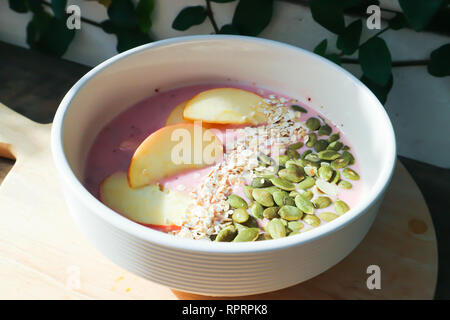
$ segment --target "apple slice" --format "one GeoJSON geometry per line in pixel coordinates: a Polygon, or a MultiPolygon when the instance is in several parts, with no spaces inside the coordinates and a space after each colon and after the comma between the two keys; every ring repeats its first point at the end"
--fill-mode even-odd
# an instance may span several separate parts
{"type": "Polygon", "coordinates": [[[230,124],[246,124],[250,123],[255,125],[267,122],[267,117],[263,111],[267,109],[267,105],[262,97],[254,93],[240,89],[232,88],[218,88],[201,92],[188,101],[184,109],[183,115],[184,119],[195,120],[201,120],[209,123],[230,124]]]}
{"type": "Polygon", "coordinates": [[[129,184],[132,188],[136,188],[155,183],[162,179],[183,171],[190,169],[201,168],[213,164],[222,158],[223,154],[223,146],[220,140],[212,131],[191,123],[182,123],[164,127],[153,133],[142,142],[133,155],[128,171],[128,178],[129,184]]]}
{"type": "MultiPolygon", "coordinates": [[[[171,112],[166,120],[165,126],[181,123],[192,123],[195,121],[184,119],[183,116],[184,109],[188,101],[188,100],[185,101],[177,105],[171,112]]],[[[220,129],[220,125],[218,126],[214,126],[214,124],[209,124],[205,122],[202,121],[201,125],[205,128],[214,128],[220,129]]]]}
{"type": "Polygon", "coordinates": [[[166,120],[165,126],[166,124],[166,126],[174,124],[183,123],[192,123],[192,121],[184,119],[183,117],[183,113],[185,106],[186,105],[188,101],[184,101],[176,106],[171,112],[166,120]]]}
{"type": "Polygon", "coordinates": [[[137,189],[133,189],[129,186],[126,173],[120,171],[111,175],[104,180],[100,187],[100,200],[106,205],[112,209],[122,214],[133,221],[150,226],[160,230],[172,230],[177,228],[170,227],[179,223],[179,220],[187,211],[190,199],[187,195],[171,190],[167,190],[161,191],[158,185],[151,185],[137,189]]]}

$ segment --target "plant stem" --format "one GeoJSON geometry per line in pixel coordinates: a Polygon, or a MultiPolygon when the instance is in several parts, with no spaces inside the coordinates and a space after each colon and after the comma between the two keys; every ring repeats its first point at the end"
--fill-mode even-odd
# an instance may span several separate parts
{"type": "MultiPolygon", "coordinates": [[[[430,60],[405,60],[403,61],[392,61],[392,67],[398,67],[419,66],[427,66],[430,60]]],[[[206,7],[207,15],[214,29],[215,33],[219,33],[219,29],[213,15],[211,8],[210,0],[206,0],[206,7]]],[[[347,64],[359,64],[359,60],[351,58],[341,58],[342,63],[347,64]]],[[[92,25],[97,27],[102,28],[101,24],[95,21],[81,17],[81,21],[92,25]]],[[[375,37],[380,35],[389,29],[389,27],[384,28],[386,29],[381,30],[374,35],[368,39],[358,47],[358,49],[365,43],[369,40],[375,37]]],[[[42,3],[46,6],[51,7],[51,4],[43,0],[42,3]]],[[[339,55],[342,56],[342,53],[339,55]]]]}
{"type": "Polygon", "coordinates": [[[216,22],[214,18],[213,12],[211,6],[210,0],[205,0],[206,4],[206,12],[209,19],[213,27],[214,31],[216,34],[219,33],[219,29],[216,22]]]}
{"type": "MultiPolygon", "coordinates": [[[[102,25],[99,23],[95,21],[89,19],[83,18],[81,15],[80,19],[81,21],[92,25],[97,27],[102,28],[102,25]]],[[[51,7],[51,4],[45,1],[42,1],[42,3],[44,6],[51,7]]]]}
{"type": "Polygon", "coordinates": [[[366,43],[372,39],[380,35],[390,29],[389,25],[388,27],[385,28],[381,30],[375,34],[359,45],[357,50],[358,50],[366,43]]]}
{"type": "MultiPolygon", "coordinates": [[[[431,60],[424,59],[422,60],[413,60],[393,61],[392,63],[392,67],[400,67],[419,66],[427,66],[430,61],[431,60]]],[[[359,64],[359,60],[358,59],[348,58],[342,58],[341,61],[344,64],[359,64]]]]}

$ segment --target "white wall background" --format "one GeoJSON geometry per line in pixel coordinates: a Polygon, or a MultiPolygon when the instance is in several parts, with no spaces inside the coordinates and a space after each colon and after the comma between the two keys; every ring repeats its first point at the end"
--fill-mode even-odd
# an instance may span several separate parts
{"type": "MultiPolygon", "coordinates": [[[[387,102],[386,109],[393,123],[396,132],[399,154],[408,157],[450,169],[450,78],[437,78],[427,74],[425,65],[417,67],[394,67],[394,85],[387,102]]],[[[276,2],[274,16],[271,23],[260,36],[266,38],[280,41],[311,50],[324,38],[328,38],[330,47],[334,46],[336,37],[313,21],[309,9],[303,6],[285,2],[276,2]]],[[[83,23],[81,31],[77,32],[76,36],[64,58],[88,65],[93,66],[116,54],[116,39],[114,35],[106,34],[99,28],[83,23]]],[[[417,33],[411,30],[387,31],[381,36],[387,41],[394,61],[405,60],[428,59],[431,51],[449,41],[448,37],[427,33],[417,33]]],[[[204,5],[204,0],[157,0],[151,34],[156,39],[196,34],[208,34],[214,30],[207,19],[202,25],[193,27],[182,33],[171,28],[172,22],[179,11],[187,5],[204,5]]],[[[0,0],[0,40],[26,47],[25,34],[26,25],[31,17],[27,14],[18,14],[10,10],[6,0],[0,0]]],[[[97,3],[78,0],[69,0],[67,4],[76,4],[80,6],[83,17],[99,22],[107,19],[105,7],[97,3]]],[[[223,4],[213,3],[213,10],[219,26],[230,22],[237,2],[223,4]]],[[[383,0],[383,6],[392,9],[398,9],[397,0],[383,0]]],[[[343,65],[347,69],[359,77],[360,70],[358,65],[343,65]]],[[[374,32],[366,29],[362,31],[364,39],[374,32]]]]}

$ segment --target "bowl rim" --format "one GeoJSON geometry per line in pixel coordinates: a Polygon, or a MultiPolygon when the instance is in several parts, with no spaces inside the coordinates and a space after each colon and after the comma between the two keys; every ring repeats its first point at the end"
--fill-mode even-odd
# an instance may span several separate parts
{"type": "Polygon", "coordinates": [[[51,146],[54,162],[62,183],[68,186],[74,197],[81,199],[87,207],[106,223],[107,222],[120,230],[147,242],[174,249],[213,254],[247,254],[284,249],[314,241],[340,230],[353,222],[377,202],[383,195],[392,177],[396,161],[396,146],[394,130],[391,122],[383,106],[371,91],[358,79],[346,70],[325,58],[304,49],[288,44],[266,39],[252,37],[231,35],[199,35],[178,37],[157,41],[134,48],[114,56],[96,66],[75,83],[61,101],[53,121],[51,133],[51,146]],[[159,47],[182,43],[199,43],[207,41],[238,41],[251,42],[269,47],[274,46],[286,50],[290,50],[309,57],[327,65],[346,76],[348,80],[360,89],[365,90],[374,101],[373,105],[383,116],[389,138],[385,141],[386,147],[385,153],[388,158],[387,164],[383,169],[373,191],[365,200],[360,202],[343,216],[320,227],[298,235],[294,237],[287,237],[270,241],[262,241],[247,243],[226,243],[205,241],[181,238],[145,227],[119,214],[102,203],[85,188],[81,182],[75,175],[70,166],[64,152],[62,132],[66,115],[75,96],[98,73],[125,58],[144,51],[159,47]]]}

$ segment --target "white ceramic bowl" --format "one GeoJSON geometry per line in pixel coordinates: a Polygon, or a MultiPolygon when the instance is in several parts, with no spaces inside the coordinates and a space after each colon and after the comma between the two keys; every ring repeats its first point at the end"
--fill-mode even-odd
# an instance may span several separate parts
{"type": "Polygon", "coordinates": [[[372,93],[357,79],[340,67],[310,52],[289,45],[262,39],[234,36],[193,36],[159,41],[133,49],[113,57],[96,67],[76,83],[63,99],[54,120],[52,132],[52,150],[64,194],[72,216],[84,235],[105,255],[117,264],[142,277],[178,290],[214,296],[230,296],[256,294],[284,288],[309,279],[325,271],[349,254],[362,240],[372,224],[392,174],[396,158],[393,128],[383,107],[372,93]],[[86,156],[95,136],[104,125],[122,111],[154,93],[155,88],[165,89],[200,82],[221,82],[229,80],[268,88],[301,99],[311,98],[309,105],[317,109],[335,124],[343,125],[341,129],[350,140],[360,165],[360,172],[364,186],[361,201],[345,215],[325,225],[300,235],[276,240],[247,243],[220,243],[180,239],[136,224],[105,206],[86,190],[81,183],[86,156]]]}

